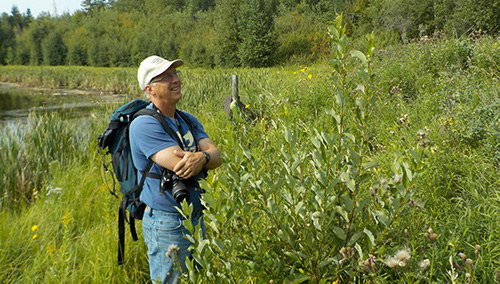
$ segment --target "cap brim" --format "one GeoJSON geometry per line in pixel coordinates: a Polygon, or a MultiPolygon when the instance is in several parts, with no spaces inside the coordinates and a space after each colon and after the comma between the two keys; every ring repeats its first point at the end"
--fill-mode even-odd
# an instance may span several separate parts
{"type": "Polygon", "coordinates": [[[151,78],[149,78],[148,84],[156,77],[159,75],[160,75],[167,70],[172,67],[176,68],[182,65],[183,65],[183,61],[180,59],[176,59],[176,60],[169,62],[168,62],[163,66],[157,70],[158,71],[153,74],[152,74],[151,78]]]}

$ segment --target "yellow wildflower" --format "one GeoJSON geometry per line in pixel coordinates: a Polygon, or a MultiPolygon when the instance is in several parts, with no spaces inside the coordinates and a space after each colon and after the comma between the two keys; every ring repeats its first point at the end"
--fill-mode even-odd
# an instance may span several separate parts
{"type": "Polygon", "coordinates": [[[72,217],[70,212],[68,211],[62,218],[61,222],[66,226],[68,225],[70,221],[74,220],[74,218],[72,217]]]}
{"type": "Polygon", "coordinates": [[[247,104],[245,107],[245,109],[249,108],[250,106],[250,104],[247,104]]]}
{"type": "Polygon", "coordinates": [[[33,231],[33,232],[37,230],[38,229],[38,225],[34,225],[33,227],[32,225],[31,231],[33,231]]]}
{"type": "Polygon", "coordinates": [[[312,74],[309,74],[308,77],[310,80],[312,78],[312,74]]]}
{"type": "Polygon", "coordinates": [[[37,237],[37,234],[34,234],[32,238],[34,241],[37,237]]]}

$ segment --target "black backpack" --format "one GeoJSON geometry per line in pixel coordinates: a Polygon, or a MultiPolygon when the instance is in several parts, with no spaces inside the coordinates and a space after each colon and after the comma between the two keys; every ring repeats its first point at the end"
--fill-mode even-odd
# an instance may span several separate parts
{"type": "MultiPolygon", "coordinates": [[[[138,170],[134,166],[130,147],[129,136],[129,127],[132,121],[137,117],[141,115],[151,115],[157,119],[168,134],[176,139],[180,146],[182,144],[180,139],[164,120],[161,114],[154,105],[154,110],[145,108],[151,103],[137,99],[121,106],[112,113],[110,117],[110,121],[107,127],[98,137],[98,147],[101,149],[107,149],[106,155],[111,155],[112,172],[109,168],[109,163],[103,162],[103,169],[107,172],[113,173],[120,186],[120,192],[124,194],[122,200],[118,214],[118,229],[119,233],[118,256],[118,265],[123,264],[125,239],[125,220],[129,223],[132,237],[134,241],[138,241],[135,225],[135,219],[142,220],[146,205],[139,200],[146,177],[161,179],[161,175],[149,173],[154,163],[151,159],[142,173],[142,177],[139,183],[137,183],[138,170]],[[127,209],[129,212],[129,217],[127,220],[126,213],[127,209]]],[[[176,113],[188,124],[191,131],[195,128],[192,124],[190,120],[183,112],[176,110],[176,113]]],[[[118,198],[115,188],[114,177],[113,179],[113,187],[110,193],[118,198]]]]}

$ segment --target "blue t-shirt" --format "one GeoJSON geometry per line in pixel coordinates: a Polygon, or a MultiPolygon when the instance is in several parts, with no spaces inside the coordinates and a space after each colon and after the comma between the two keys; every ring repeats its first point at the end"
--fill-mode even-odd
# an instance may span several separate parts
{"type": "MultiPolygon", "coordinates": [[[[131,123],[129,135],[130,139],[132,156],[135,167],[139,170],[138,183],[142,177],[141,171],[145,169],[152,155],[166,148],[178,145],[186,151],[196,152],[196,146],[195,142],[208,137],[201,124],[194,116],[186,112],[184,112],[190,120],[194,129],[190,131],[189,126],[183,119],[176,114],[176,119],[163,116],[170,128],[176,132],[178,136],[182,138],[184,145],[180,146],[175,138],[167,134],[157,119],[149,115],[143,115],[138,117],[131,123]],[[180,128],[176,125],[178,120],[180,128]]],[[[167,190],[160,196],[160,180],[156,178],[147,177],[140,198],[140,200],[152,208],[169,212],[179,212],[173,207],[181,207],[176,203],[170,190],[167,190]]],[[[201,210],[200,192],[193,187],[188,187],[190,195],[190,202],[193,206],[193,214],[201,210]]],[[[150,173],[161,174],[161,170],[160,166],[154,163],[150,173]]],[[[195,179],[203,178],[201,173],[195,177],[195,179]]],[[[152,109],[152,103],[147,108],[152,109]]]]}

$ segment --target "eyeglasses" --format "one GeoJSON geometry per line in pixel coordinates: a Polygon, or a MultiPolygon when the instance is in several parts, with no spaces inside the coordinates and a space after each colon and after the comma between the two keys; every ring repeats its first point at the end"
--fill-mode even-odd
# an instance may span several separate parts
{"type": "Polygon", "coordinates": [[[162,77],[150,82],[149,84],[151,84],[165,80],[169,82],[171,81],[174,75],[178,78],[180,77],[180,71],[178,70],[176,70],[171,73],[169,73],[162,77]]]}

